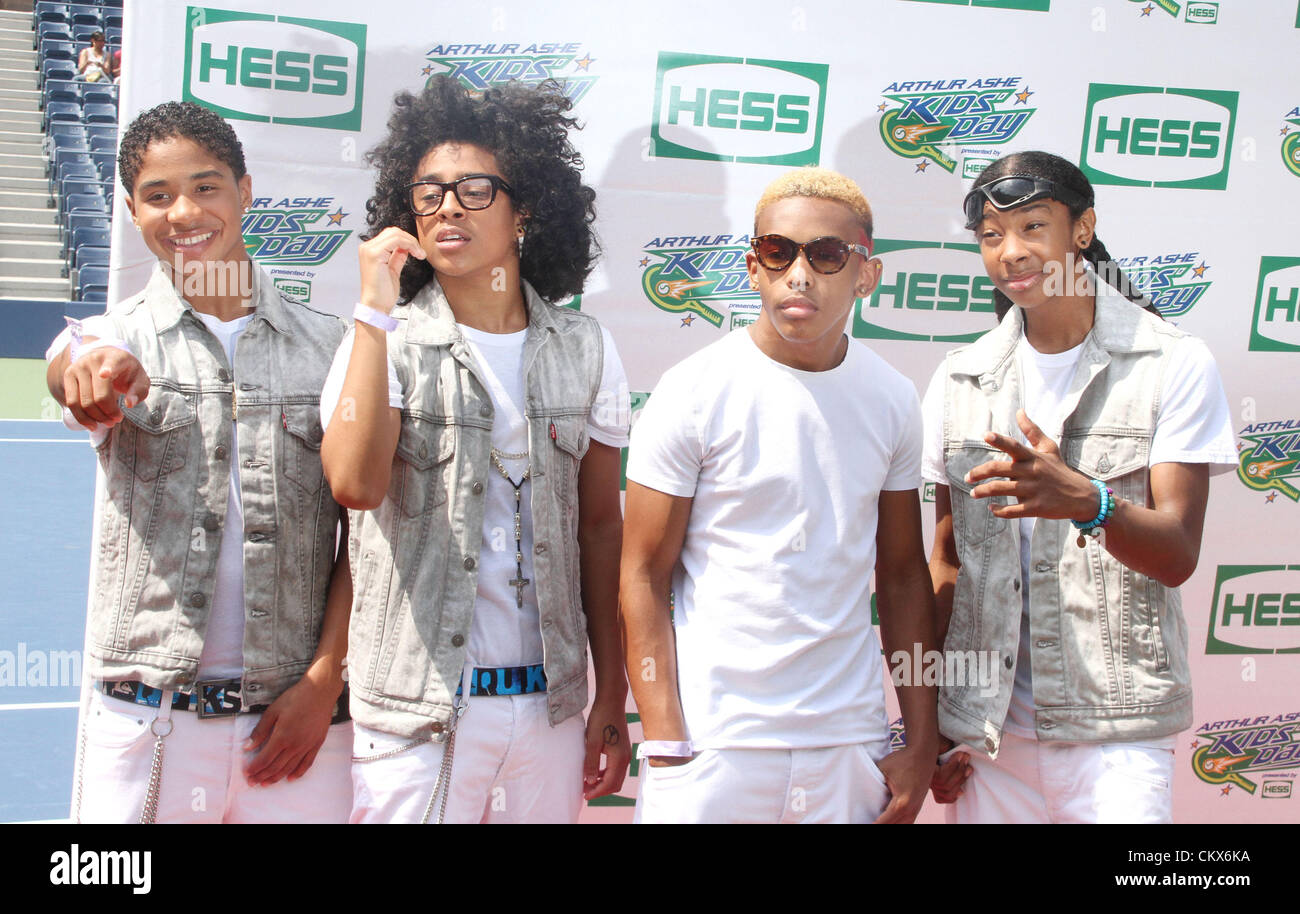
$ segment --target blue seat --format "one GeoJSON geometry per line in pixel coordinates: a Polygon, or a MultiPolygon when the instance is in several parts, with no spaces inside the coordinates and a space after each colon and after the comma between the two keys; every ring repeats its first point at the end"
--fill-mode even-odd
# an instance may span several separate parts
{"type": "Polygon", "coordinates": [[[92,135],[88,137],[88,143],[90,151],[95,152],[115,152],[117,145],[116,136],[92,135]]]}
{"type": "Polygon", "coordinates": [[[108,266],[88,266],[78,271],[77,286],[79,300],[88,300],[87,293],[100,292],[106,299],[108,283],[108,266]]]}
{"type": "Polygon", "coordinates": [[[105,29],[106,43],[114,50],[119,49],[122,41],[123,29],[120,23],[121,16],[111,17],[119,20],[119,24],[115,26],[111,24],[110,17],[106,17],[105,29]]]}
{"type": "Polygon", "coordinates": [[[68,101],[51,101],[46,106],[43,119],[43,130],[48,131],[50,124],[56,122],[66,122],[81,123],[83,119],[83,109],[79,103],[68,101]]]}
{"type": "Polygon", "coordinates": [[[93,164],[89,150],[84,145],[84,139],[81,145],[74,145],[56,146],[51,152],[46,172],[47,176],[53,173],[57,174],[57,167],[66,162],[80,161],[93,164]]]}
{"type": "Polygon", "coordinates": [[[91,151],[89,156],[98,169],[101,180],[111,183],[116,179],[116,151],[91,151]]]}
{"type": "Polygon", "coordinates": [[[86,244],[74,249],[73,268],[80,270],[90,267],[100,266],[107,267],[110,261],[110,248],[106,246],[99,246],[86,244]]]}
{"type": "Polygon", "coordinates": [[[98,28],[102,27],[102,17],[100,9],[96,6],[84,5],[70,5],[69,9],[72,25],[86,25],[98,28]]]}
{"type": "Polygon", "coordinates": [[[107,138],[111,140],[115,149],[116,146],[118,131],[116,125],[85,125],[86,133],[88,140],[97,136],[107,138]]]}
{"type": "Polygon", "coordinates": [[[60,255],[66,258],[78,248],[84,245],[95,245],[107,247],[111,245],[111,229],[108,222],[91,223],[79,222],[69,229],[67,241],[60,255]]]}
{"type": "Polygon", "coordinates": [[[33,14],[33,24],[35,25],[40,22],[54,22],[70,24],[70,16],[67,4],[42,0],[34,5],[33,14]]]}
{"type": "Polygon", "coordinates": [[[83,106],[83,121],[88,124],[117,124],[116,106],[111,104],[95,103],[88,103],[83,106]]]}
{"type": "Polygon", "coordinates": [[[81,100],[83,105],[91,103],[98,104],[106,104],[112,106],[116,109],[118,97],[116,85],[109,83],[82,83],[81,100]]]}
{"type": "Polygon", "coordinates": [[[99,182],[100,176],[97,167],[92,163],[78,162],[66,162],[51,172],[49,183],[50,200],[49,204],[52,208],[55,204],[55,193],[62,193],[63,182],[70,179],[99,182]]]}
{"type": "Polygon", "coordinates": [[[47,38],[59,40],[73,41],[73,36],[66,22],[39,22],[35,27],[33,49],[39,49],[41,41],[47,38]]]}
{"type": "Polygon", "coordinates": [[[74,80],[77,74],[74,63],[66,60],[56,59],[42,61],[40,65],[41,74],[40,79],[41,86],[50,79],[67,80],[74,80]]]}
{"type": "Polygon", "coordinates": [[[76,104],[80,107],[81,101],[81,83],[74,80],[56,79],[48,79],[42,89],[42,108],[47,107],[50,102],[70,102],[76,104]]]}
{"type": "Polygon", "coordinates": [[[46,38],[40,42],[40,60],[65,60],[75,65],[78,59],[76,50],[72,41],[50,38],[46,38]]]}
{"type": "Polygon", "coordinates": [[[85,228],[99,228],[106,232],[111,231],[111,220],[107,214],[83,210],[70,213],[60,221],[60,240],[63,246],[62,256],[67,257],[67,249],[75,232],[85,228]]]}
{"type": "Polygon", "coordinates": [[[105,198],[99,192],[93,193],[76,193],[63,196],[59,198],[61,219],[74,212],[81,211],[87,211],[105,217],[110,215],[105,198]]]}

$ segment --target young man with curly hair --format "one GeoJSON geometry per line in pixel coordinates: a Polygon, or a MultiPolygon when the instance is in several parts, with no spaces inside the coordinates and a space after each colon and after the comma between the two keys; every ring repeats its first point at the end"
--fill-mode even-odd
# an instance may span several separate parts
{"type": "Polygon", "coordinates": [[[165,103],[139,115],[123,133],[118,165],[129,212],[158,265],[146,289],[62,335],[50,349],[47,382],[73,423],[91,430],[101,470],[87,663],[96,681],[84,709],[73,815],[83,822],[342,822],[350,809],[350,743],[342,669],[351,592],[346,561],[335,559],[339,509],[322,477],[317,396],[344,327],[341,321],[284,298],[246,254],[240,223],[253,194],[240,141],[219,115],[192,103],[165,103]]]}
{"type": "Polygon", "coordinates": [[[872,211],[855,182],[824,169],[800,169],[774,180],[758,202],[748,264],[751,285],[763,300],[759,320],[692,355],[665,373],[636,424],[629,460],[621,594],[627,665],[646,737],[638,822],[911,822],[924,799],[938,743],[934,687],[898,687],[908,746],[890,754],[880,649],[872,624],[869,581],[874,566],[881,632],[889,654],[932,647],[934,606],[921,538],[919,503],[921,416],[914,386],[869,349],[845,337],[844,328],[855,301],[872,293],[882,266],[871,254],[872,211]]]}
{"type": "Polygon", "coordinates": [[[353,772],[356,822],[571,822],[587,799],[618,790],[629,759],[616,598],[620,537],[619,472],[628,419],[626,380],[611,337],[591,317],[551,303],[581,291],[595,254],[593,191],[581,183],[580,158],[568,140],[570,102],[555,83],[532,88],[516,83],[472,94],[448,77],[434,77],[422,93],[397,95],[387,137],[369,156],[380,173],[368,210],[369,236],[361,248],[361,298],[322,395],[325,468],[339,502],[354,510],[350,553],[356,584],[348,670],[356,728],[353,772]],[[586,725],[588,641],[595,671],[596,694],[586,725]]]}

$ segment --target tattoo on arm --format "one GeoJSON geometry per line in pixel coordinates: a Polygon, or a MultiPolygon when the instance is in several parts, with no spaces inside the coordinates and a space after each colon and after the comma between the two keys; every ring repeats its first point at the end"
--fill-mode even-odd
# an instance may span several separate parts
{"type": "Polygon", "coordinates": [[[617,729],[612,725],[606,725],[603,730],[603,736],[605,744],[610,746],[617,745],[620,739],[617,729]]]}

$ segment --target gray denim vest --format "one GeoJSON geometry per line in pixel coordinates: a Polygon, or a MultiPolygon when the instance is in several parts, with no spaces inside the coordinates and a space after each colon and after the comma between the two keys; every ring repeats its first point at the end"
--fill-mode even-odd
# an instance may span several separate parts
{"type": "Polygon", "coordinates": [[[268,274],[254,269],[254,315],[237,342],[233,371],[221,344],[181,298],[159,266],[143,292],[107,312],[119,336],[131,344],[152,383],[147,398],[126,413],[97,451],[106,481],[101,494],[89,640],[91,675],[108,680],[133,679],[157,688],[186,690],[195,682],[209,616],[230,489],[230,460],[238,460],[242,504],[245,613],[243,699],[250,704],[267,704],[302,677],[316,651],[334,557],[339,510],[324,479],[320,459],[319,393],[347,324],[281,297],[268,274]],[[236,421],[238,453],[231,451],[231,416],[236,421]]]}
{"type": "MultiPolygon", "coordinates": [[[[1042,741],[1135,741],[1175,734],[1193,722],[1187,638],[1178,592],[1119,563],[1092,537],[1082,549],[1070,521],[1039,518],[1033,533],[1029,579],[1030,646],[1037,736],[1042,741]]],[[[997,651],[997,690],[986,698],[977,684],[944,684],[939,693],[939,724],[943,734],[996,756],[1012,692],[1022,610],[1019,522],[993,516],[988,502],[1007,502],[1007,498],[972,500],[964,475],[975,466],[1003,455],[981,440],[989,430],[1012,437],[1017,433],[1016,412],[1024,403],[1014,351],[1024,328],[1022,310],[1014,307],[998,326],[976,342],[948,354],[943,439],[954,530],[960,563],[945,651],[997,651]]],[[[1067,416],[1059,444],[1065,462],[1089,477],[1104,480],[1118,498],[1149,507],[1148,458],[1162,394],[1162,381],[1169,353],[1183,333],[1099,284],[1094,327],[1087,337],[1062,410],[1067,416]]]]}
{"type": "MultiPolygon", "coordinates": [[[[386,499],[372,512],[353,512],[349,550],[355,589],[349,639],[348,671],[353,718],[362,725],[408,738],[444,737],[452,712],[452,698],[462,673],[476,594],[486,485],[493,470],[489,458],[494,409],[478,367],[436,279],[393,313],[400,326],[389,335],[388,350],[404,392],[400,432],[386,499]]],[[[548,715],[552,727],[583,710],[587,699],[587,626],[580,599],[577,480],[579,464],[588,446],[587,420],[598,392],[603,364],[603,337],[594,318],[545,303],[525,282],[529,325],[523,353],[525,408],[528,431],[534,552],[532,559],[548,688],[548,715]]]]}

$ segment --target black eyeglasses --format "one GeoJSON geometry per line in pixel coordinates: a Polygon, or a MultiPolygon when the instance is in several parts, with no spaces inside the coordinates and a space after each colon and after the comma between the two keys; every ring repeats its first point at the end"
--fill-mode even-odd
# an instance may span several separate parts
{"type": "Polygon", "coordinates": [[[779,234],[768,234],[751,238],[751,246],[759,262],[766,268],[775,272],[784,272],[802,252],[813,270],[822,274],[835,274],[843,269],[852,253],[857,252],[867,259],[872,255],[868,246],[847,243],[833,236],[820,237],[801,244],[779,234]]]}
{"type": "Polygon", "coordinates": [[[974,229],[983,218],[984,203],[988,201],[996,210],[1005,211],[1044,198],[1054,199],[1072,209],[1082,206],[1092,206],[1092,200],[1085,200],[1082,196],[1047,179],[1023,175],[1009,175],[974,189],[967,194],[963,204],[967,222],[966,229],[974,229]]]}
{"type": "Polygon", "coordinates": [[[467,210],[484,210],[493,203],[498,189],[513,195],[513,190],[509,184],[495,175],[481,174],[470,174],[449,182],[421,181],[407,185],[408,205],[412,213],[418,216],[433,215],[441,207],[447,190],[451,189],[462,206],[467,210]]]}

